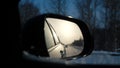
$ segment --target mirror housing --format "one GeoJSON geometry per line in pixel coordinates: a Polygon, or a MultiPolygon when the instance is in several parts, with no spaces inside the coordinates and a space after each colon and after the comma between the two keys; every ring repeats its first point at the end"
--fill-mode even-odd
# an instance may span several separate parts
{"type": "MultiPolygon", "coordinates": [[[[91,54],[92,51],[94,46],[93,41],[93,39],[90,32],[88,27],[83,21],[72,18],[66,17],[61,15],[53,14],[42,14],[44,15],[37,16],[27,21],[27,24],[26,22],[22,30],[22,40],[23,46],[22,44],[23,51],[25,51],[33,55],[43,57],[50,57],[50,55],[48,51],[45,37],[45,29],[44,31],[45,26],[45,22],[46,18],[51,18],[56,19],[63,20],[71,22],[73,22],[79,27],[81,32],[82,32],[82,35],[84,39],[84,47],[82,51],[81,50],[80,54],[75,55],[68,57],[63,58],[66,59],[70,59],[83,57],[88,55],[91,54]]],[[[60,51],[61,53],[63,52],[61,51],[60,51]]]]}

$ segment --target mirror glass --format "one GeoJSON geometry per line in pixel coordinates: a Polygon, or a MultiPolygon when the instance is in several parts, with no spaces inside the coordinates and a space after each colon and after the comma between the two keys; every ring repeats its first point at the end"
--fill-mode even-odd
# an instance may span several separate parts
{"type": "Polygon", "coordinates": [[[74,56],[79,55],[82,51],[84,47],[84,38],[81,31],[80,27],[74,22],[69,21],[55,18],[46,18],[44,22],[45,22],[44,27],[44,29],[45,39],[48,51],[50,57],[55,58],[65,58],[74,56]]]}

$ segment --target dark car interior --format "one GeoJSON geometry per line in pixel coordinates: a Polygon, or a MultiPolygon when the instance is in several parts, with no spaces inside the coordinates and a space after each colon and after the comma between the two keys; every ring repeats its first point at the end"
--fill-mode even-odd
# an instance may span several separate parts
{"type": "MultiPolygon", "coordinates": [[[[43,25],[39,25],[39,22],[42,22],[49,23],[49,18],[46,22],[45,19],[52,17],[50,18],[56,18],[61,20],[61,19],[74,22],[77,22],[81,20],[76,21],[78,20],[76,19],[71,19],[63,16],[51,14],[41,15],[43,17],[37,16],[27,21],[28,23],[25,24],[24,28],[21,28],[20,17],[18,5],[20,1],[21,0],[17,0],[15,1],[11,1],[10,4],[11,4],[8,8],[8,21],[11,23],[8,23],[8,40],[11,45],[12,45],[10,50],[10,48],[7,48],[7,51],[10,56],[5,60],[5,64],[9,64],[13,66],[22,67],[37,67],[44,68],[46,67],[51,68],[53,67],[58,68],[56,67],[65,68],[89,68],[87,67],[94,68],[98,68],[107,67],[118,68],[120,65],[108,64],[73,64],[74,62],[70,64],[69,62],[69,58],[70,58],[71,61],[71,56],[69,57],[69,55],[67,59],[67,57],[64,57],[64,51],[60,50],[59,53],[61,54],[61,58],[63,59],[49,58],[49,57],[53,56],[51,57],[57,56],[53,54],[48,52],[50,49],[48,46],[49,46],[49,44],[47,45],[45,43],[44,39],[45,41],[44,34],[40,34],[40,36],[42,36],[40,41],[43,42],[42,45],[45,45],[47,46],[45,46],[36,46],[36,48],[35,50],[32,51],[28,49],[30,48],[26,46],[23,46],[23,44],[25,45],[30,44],[37,45],[36,43],[36,41],[39,45],[40,43],[37,42],[39,39],[36,38],[39,36],[35,34],[39,34],[38,31],[42,31],[40,33],[44,33],[45,32],[41,30],[43,29],[43,25]],[[42,50],[41,51],[37,51],[40,49],[37,49],[38,48],[42,48],[42,50]],[[38,26],[42,28],[42,29],[39,29],[38,26]],[[30,43],[26,42],[26,40],[30,42],[30,43]],[[31,28],[32,26],[33,28],[33,29],[31,28]],[[34,41],[35,43],[32,43],[34,41]],[[35,37],[35,41],[34,39],[35,37]],[[35,22],[37,23],[34,23],[35,22]],[[30,32],[32,33],[29,33],[30,32]],[[31,38],[32,37],[34,38],[31,38]],[[48,51],[47,50],[48,48],[48,51]],[[39,57],[41,58],[38,58],[39,57]]],[[[91,55],[92,52],[94,48],[94,41],[91,32],[88,28],[87,25],[83,24],[85,23],[82,21],[80,22],[83,22],[82,24],[77,24],[76,28],[79,27],[80,27],[83,34],[85,43],[84,46],[83,50],[80,54],[76,55],[73,54],[72,56],[72,60],[74,60],[73,56],[74,57],[81,58],[81,57],[83,58],[87,56],[91,55]]],[[[47,28],[48,26],[51,31],[51,35],[54,36],[54,33],[55,31],[57,36],[57,32],[52,28],[55,27],[50,25],[53,23],[51,23],[46,26],[47,28]]],[[[55,39],[57,38],[53,38],[55,44],[57,44],[56,40],[55,39]]],[[[59,41],[59,36],[58,38],[58,42],[61,42],[61,37],[59,41]]],[[[49,41],[49,40],[50,39],[46,40],[49,41]]],[[[65,43],[60,43],[63,44],[65,43]]],[[[73,43],[76,44],[78,43],[73,43]]]]}

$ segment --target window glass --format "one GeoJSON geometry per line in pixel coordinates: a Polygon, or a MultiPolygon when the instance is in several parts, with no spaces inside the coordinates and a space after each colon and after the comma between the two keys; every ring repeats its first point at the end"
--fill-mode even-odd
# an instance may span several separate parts
{"type": "MultiPolygon", "coordinates": [[[[60,14],[61,15],[67,16],[78,19],[83,21],[88,25],[90,29],[93,34],[94,38],[94,50],[91,55],[90,55],[86,57],[70,61],[69,63],[82,64],[108,64],[119,65],[120,63],[120,9],[119,11],[120,4],[120,0],[21,0],[19,4],[19,8],[21,23],[21,25],[24,25],[25,22],[31,18],[41,14],[48,13],[60,14]]],[[[51,46],[47,47],[49,48],[53,46],[53,42],[50,42],[51,46]]],[[[53,40],[51,36],[50,35],[51,40],[53,40]]],[[[50,34],[49,30],[48,31],[50,34]]],[[[48,27],[47,25],[46,27],[48,27]]]]}

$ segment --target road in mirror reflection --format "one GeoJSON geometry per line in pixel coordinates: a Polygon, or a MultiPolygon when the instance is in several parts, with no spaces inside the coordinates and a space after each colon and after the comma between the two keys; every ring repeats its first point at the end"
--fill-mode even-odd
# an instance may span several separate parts
{"type": "Polygon", "coordinates": [[[44,26],[45,38],[46,43],[47,47],[50,57],[55,58],[64,58],[68,57],[75,56],[81,53],[84,47],[84,39],[81,31],[78,25],[73,22],[68,21],[60,19],[50,18],[46,18],[44,26]]]}

